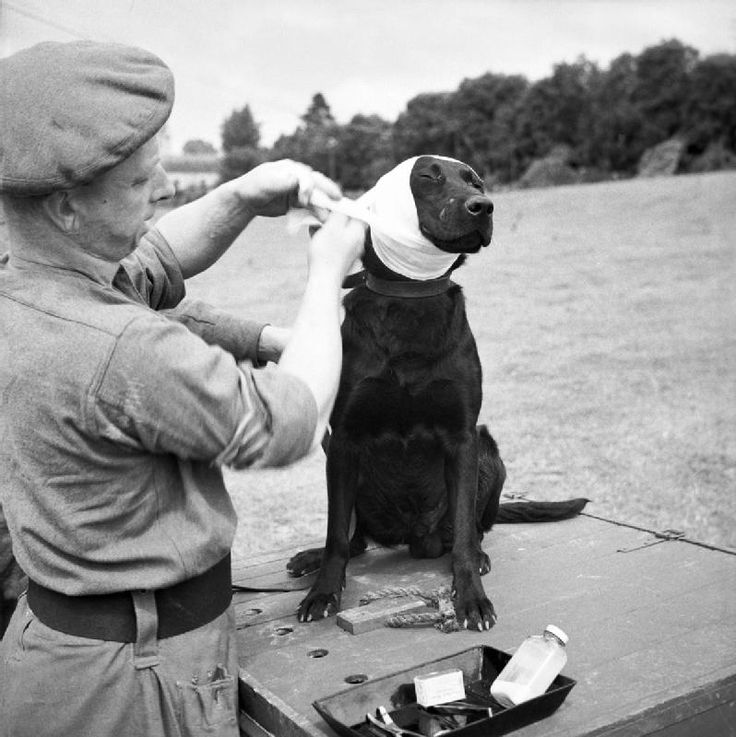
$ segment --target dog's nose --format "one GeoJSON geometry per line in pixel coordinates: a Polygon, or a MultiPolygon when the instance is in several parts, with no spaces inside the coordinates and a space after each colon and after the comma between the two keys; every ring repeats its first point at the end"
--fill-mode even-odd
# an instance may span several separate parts
{"type": "Polygon", "coordinates": [[[465,203],[465,208],[471,216],[476,217],[483,215],[490,216],[493,212],[494,206],[490,199],[481,195],[477,195],[469,198],[465,203]]]}

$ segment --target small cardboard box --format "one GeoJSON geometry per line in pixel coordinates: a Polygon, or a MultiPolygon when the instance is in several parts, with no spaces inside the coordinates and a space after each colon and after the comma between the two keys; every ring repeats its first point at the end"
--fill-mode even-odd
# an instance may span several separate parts
{"type": "Polygon", "coordinates": [[[417,703],[426,707],[458,700],[465,698],[465,690],[462,670],[455,668],[416,676],[413,678],[416,692],[417,703]]]}

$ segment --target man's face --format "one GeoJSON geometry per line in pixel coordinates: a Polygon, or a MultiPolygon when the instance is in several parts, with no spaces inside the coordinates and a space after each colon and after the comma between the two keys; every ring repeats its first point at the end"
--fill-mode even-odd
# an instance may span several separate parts
{"type": "Polygon", "coordinates": [[[72,195],[79,221],[79,229],[75,239],[89,254],[108,261],[120,261],[132,252],[147,229],[146,221],[153,217],[158,202],[174,195],[174,188],[161,165],[158,142],[155,137],[146,143],[127,159],[98,177],[90,184],[77,188],[72,195]]]}

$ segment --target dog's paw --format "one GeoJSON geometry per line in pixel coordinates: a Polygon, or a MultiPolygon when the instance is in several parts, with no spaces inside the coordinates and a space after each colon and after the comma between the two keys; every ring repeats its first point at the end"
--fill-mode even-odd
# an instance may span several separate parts
{"type": "Polygon", "coordinates": [[[329,617],[335,615],[340,607],[340,594],[335,592],[329,593],[311,591],[299,605],[297,612],[298,621],[303,622],[309,622],[329,617]]]}
{"type": "Polygon", "coordinates": [[[323,553],[323,548],[313,548],[307,550],[301,551],[293,556],[288,562],[286,566],[289,575],[295,577],[301,577],[312,573],[320,569],[323,553]]]}
{"type": "Polygon", "coordinates": [[[454,589],[454,597],[456,618],[460,627],[467,629],[476,629],[480,631],[488,630],[496,624],[497,617],[492,603],[485,593],[479,580],[475,583],[471,581],[466,585],[459,585],[457,579],[454,589]]]}
{"type": "Polygon", "coordinates": [[[486,596],[470,601],[456,602],[456,615],[459,625],[465,629],[476,629],[479,631],[489,630],[496,624],[497,617],[492,603],[486,596]]]}

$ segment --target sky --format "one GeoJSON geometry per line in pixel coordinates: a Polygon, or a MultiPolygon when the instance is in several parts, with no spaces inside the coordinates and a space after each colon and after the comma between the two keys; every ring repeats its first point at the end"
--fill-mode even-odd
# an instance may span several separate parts
{"type": "Polygon", "coordinates": [[[729,0],[0,0],[0,58],[43,40],[71,41],[79,37],[141,46],[159,55],[174,70],[177,99],[167,128],[172,152],[177,153],[187,140],[200,138],[219,148],[221,124],[233,111],[248,105],[261,128],[262,144],[269,145],[281,134],[294,132],[315,93],[322,91],[337,121],[345,124],[356,113],[377,114],[392,122],[405,108],[408,101],[419,93],[455,90],[462,80],[488,73],[523,75],[532,81],[551,75],[554,63],[573,62],[582,55],[604,67],[624,52],[634,53],[673,37],[697,49],[702,56],[722,52],[736,54],[736,2],[729,0]]]}

